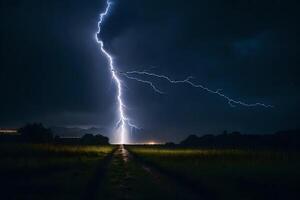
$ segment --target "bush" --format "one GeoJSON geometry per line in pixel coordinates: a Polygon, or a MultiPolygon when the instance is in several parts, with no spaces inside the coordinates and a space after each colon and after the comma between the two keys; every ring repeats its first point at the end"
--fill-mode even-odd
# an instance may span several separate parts
{"type": "Polygon", "coordinates": [[[109,139],[106,137],[99,134],[98,135],[86,134],[80,139],[80,143],[82,144],[89,145],[108,145],[109,143],[109,139]]]}
{"type": "Polygon", "coordinates": [[[22,139],[27,142],[31,142],[35,143],[40,142],[49,142],[53,140],[53,135],[51,129],[48,129],[44,127],[41,123],[34,123],[30,124],[27,124],[23,127],[18,130],[18,131],[21,135],[22,139]]]}

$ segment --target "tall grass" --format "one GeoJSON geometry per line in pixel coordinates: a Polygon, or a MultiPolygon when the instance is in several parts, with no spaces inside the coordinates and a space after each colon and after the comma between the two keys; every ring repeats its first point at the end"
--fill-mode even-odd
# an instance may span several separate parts
{"type": "Polygon", "coordinates": [[[31,170],[35,170],[39,168],[52,167],[62,167],[66,168],[79,163],[83,164],[87,164],[90,162],[101,159],[111,152],[114,147],[112,146],[78,146],[64,145],[42,144],[7,144],[5,145],[0,145],[0,169],[4,170],[16,170],[21,168],[31,170]]]}
{"type": "Polygon", "coordinates": [[[1,198],[6,199],[73,199],[71,200],[79,199],[87,186],[87,184],[94,175],[105,156],[112,152],[115,147],[113,146],[81,146],[63,145],[41,144],[0,144],[0,168],[1,186],[3,190],[1,198]]]}
{"type": "Polygon", "coordinates": [[[261,187],[274,187],[276,192],[287,191],[295,187],[300,179],[300,158],[298,152],[283,152],[268,150],[253,150],[231,149],[195,149],[173,148],[168,148],[157,146],[128,146],[129,151],[142,160],[156,167],[164,172],[169,172],[169,173],[186,180],[206,187],[222,196],[225,200],[229,196],[234,199],[245,199],[246,196],[252,195],[256,198],[264,197],[263,191],[268,194],[267,188],[261,191],[261,187]]]}
{"type": "Polygon", "coordinates": [[[112,146],[80,146],[64,145],[42,144],[3,144],[5,145],[0,145],[0,156],[23,156],[30,155],[28,156],[50,155],[58,155],[56,154],[65,155],[76,155],[74,156],[83,155],[94,155],[105,154],[111,152],[114,147],[112,146]]]}

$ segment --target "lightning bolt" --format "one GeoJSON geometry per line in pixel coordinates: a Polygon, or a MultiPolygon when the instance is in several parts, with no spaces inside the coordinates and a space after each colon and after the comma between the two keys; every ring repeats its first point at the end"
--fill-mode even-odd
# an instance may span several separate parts
{"type": "Polygon", "coordinates": [[[112,3],[113,2],[107,1],[106,2],[106,7],[104,11],[105,12],[100,13],[100,17],[98,23],[98,29],[96,33],[95,34],[95,38],[97,42],[100,46],[101,52],[104,54],[108,61],[111,74],[112,78],[116,85],[117,89],[117,95],[118,109],[119,119],[116,126],[119,130],[120,138],[120,143],[123,144],[127,142],[126,139],[125,135],[127,131],[127,127],[134,128],[138,128],[138,127],[134,125],[128,117],[127,117],[125,112],[126,106],[124,103],[123,99],[122,82],[119,77],[115,70],[116,68],[112,57],[109,53],[104,47],[104,43],[103,42],[98,36],[100,35],[101,29],[102,24],[105,17],[106,17],[110,10],[112,3]]]}
{"type": "Polygon", "coordinates": [[[213,94],[217,95],[225,99],[231,107],[235,107],[237,105],[245,106],[246,107],[250,107],[261,106],[267,108],[271,108],[274,106],[266,104],[257,102],[258,103],[246,103],[242,101],[231,98],[223,93],[222,94],[222,89],[213,90],[200,84],[197,84],[192,81],[193,77],[191,76],[188,77],[182,80],[175,80],[165,75],[157,74],[145,71],[130,71],[126,72],[118,72],[123,75],[127,78],[140,82],[145,83],[145,82],[153,88],[155,92],[162,94],[163,92],[156,88],[156,86],[150,81],[145,81],[142,79],[130,76],[131,75],[144,75],[157,78],[163,79],[167,81],[172,84],[187,84],[190,86],[197,88],[201,88],[201,89],[213,94]]]}
{"type": "Polygon", "coordinates": [[[190,76],[182,80],[175,80],[165,75],[158,74],[146,71],[135,71],[121,72],[117,70],[114,64],[113,57],[109,53],[104,47],[104,43],[100,37],[101,28],[104,19],[108,14],[111,8],[112,2],[106,0],[106,7],[104,12],[100,13],[98,24],[98,29],[95,35],[96,42],[99,44],[102,54],[104,54],[107,59],[112,78],[116,86],[117,90],[117,96],[118,112],[119,118],[116,127],[119,131],[120,135],[120,143],[122,144],[127,143],[126,133],[128,127],[132,129],[140,129],[132,123],[131,119],[127,116],[125,112],[126,108],[123,98],[122,82],[119,75],[121,75],[129,79],[143,83],[148,85],[156,92],[160,94],[164,94],[164,92],[157,88],[153,82],[140,78],[136,77],[136,75],[149,77],[163,79],[167,81],[172,84],[186,84],[190,86],[195,88],[199,88],[208,92],[219,96],[223,98],[227,101],[230,106],[234,107],[238,105],[249,107],[261,106],[267,108],[273,107],[274,106],[261,103],[246,103],[242,101],[231,98],[223,93],[221,89],[213,90],[201,84],[197,84],[192,81],[193,77],[190,76]]]}

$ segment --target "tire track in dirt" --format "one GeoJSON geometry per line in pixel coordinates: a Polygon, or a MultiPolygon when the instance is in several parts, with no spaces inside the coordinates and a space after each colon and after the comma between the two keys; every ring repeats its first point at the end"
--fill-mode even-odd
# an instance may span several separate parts
{"type": "Polygon", "coordinates": [[[146,163],[140,161],[136,156],[131,153],[124,147],[122,147],[123,157],[124,155],[124,160],[134,162],[152,179],[152,183],[156,185],[161,191],[164,195],[159,196],[155,199],[188,199],[192,200],[197,199],[204,199],[198,193],[192,190],[179,182],[173,178],[165,175],[146,163]]]}
{"type": "Polygon", "coordinates": [[[83,199],[98,199],[113,200],[118,199],[127,200],[137,200],[144,199],[142,200],[162,199],[166,200],[170,199],[175,200],[181,199],[188,200],[196,200],[209,199],[189,187],[189,185],[185,185],[175,178],[161,172],[150,165],[143,162],[130,152],[121,144],[107,160],[104,165],[100,165],[97,173],[93,179],[89,184],[88,190],[87,190],[83,199]]]}
{"type": "Polygon", "coordinates": [[[94,200],[98,199],[98,194],[99,188],[103,187],[104,181],[104,176],[105,178],[109,167],[109,163],[110,163],[116,150],[115,148],[114,150],[99,161],[94,175],[88,183],[84,192],[81,198],[83,200],[94,200]]]}
{"type": "Polygon", "coordinates": [[[130,153],[128,153],[135,161],[139,163],[146,172],[149,173],[158,184],[164,184],[164,182],[170,183],[172,187],[184,192],[189,195],[185,198],[183,199],[196,199],[215,200],[216,196],[212,194],[212,192],[204,188],[200,183],[196,183],[185,178],[177,174],[175,174],[169,171],[162,169],[154,164],[146,161],[141,158],[128,150],[126,150],[130,153]]]}

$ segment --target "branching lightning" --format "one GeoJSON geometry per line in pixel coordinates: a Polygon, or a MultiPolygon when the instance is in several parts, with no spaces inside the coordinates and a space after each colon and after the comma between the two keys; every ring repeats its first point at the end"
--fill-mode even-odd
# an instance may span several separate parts
{"type": "MultiPolygon", "coordinates": [[[[258,103],[246,103],[242,101],[233,99],[223,93],[222,94],[222,89],[213,90],[200,84],[195,84],[197,83],[192,82],[193,77],[191,76],[188,77],[182,80],[174,80],[169,77],[165,75],[157,74],[145,71],[131,71],[127,72],[119,72],[126,77],[139,82],[146,82],[142,79],[138,78],[136,78],[129,75],[144,75],[157,78],[163,79],[167,81],[172,84],[180,84],[184,83],[196,88],[200,88],[210,93],[215,94],[223,98],[227,101],[230,106],[234,107],[237,105],[248,107],[263,106],[261,107],[270,108],[274,106],[270,105],[269,105],[257,102],[258,103]]],[[[147,81],[148,84],[153,88],[155,92],[160,91],[157,93],[162,93],[160,90],[155,87],[151,81],[147,81]]]]}
{"type": "Polygon", "coordinates": [[[145,80],[134,77],[131,76],[126,73],[122,73],[122,76],[123,74],[126,78],[134,80],[148,85],[156,92],[160,94],[164,94],[164,92],[163,92],[159,89],[150,81],[145,80]]]}
{"type": "Polygon", "coordinates": [[[100,17],[98,23],[98,29],[95,34],[95,38],[97,42],[100,46],[101,51],[107,59],[112,78],[116,85],[117,91],[117,98],[119,119],[116,125],[119,131],[120,137],[120,143],[122,144],[126,143],[126,137],[127,128],[133,128],[140,129],[136,126],[135,126],[125,113],[126,107],[124,103],[123,97],[122,82],[119,76],[123,76],[129,79],[143,83],[148,85],[156,92],[160,94],[164,94],[164,92],[157,88],[153,82],[140,78],[140,76],[145,76],[153,78],[163,79],[172,84],[186,84],[192,87],[199,88],[210,93],[217,95],[221,97],[227,101],[230,106],[234,107],[238,105],[249,107],[261,106],[267,108],[273,107],[274,106],[261,103],[246,103],[242,101],[231,98],[223,93],[221,89],[213,90],[203,85],[194,83],[192,80],[194,77],[190,76],[182,80],[175,80],[165,75],[158,74],[147,71],[133,71],[121,72],[117,70],[114,64],[113,57],[109,53],[104,47],[104,42],[100,38],[101,27],[104,19],[108,14],[113,3],[107,0],[106,5],[104,12],[100,13],[100,17]]]}

